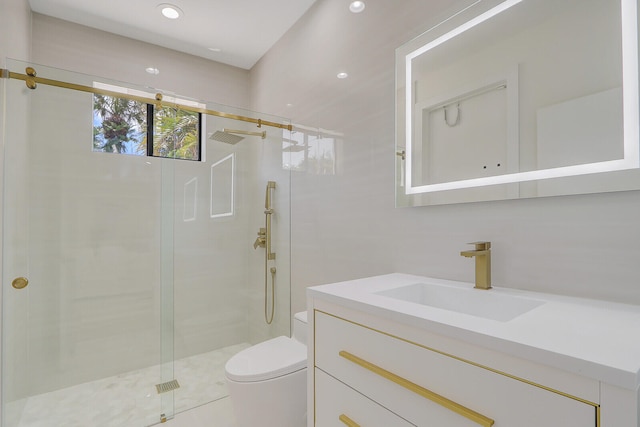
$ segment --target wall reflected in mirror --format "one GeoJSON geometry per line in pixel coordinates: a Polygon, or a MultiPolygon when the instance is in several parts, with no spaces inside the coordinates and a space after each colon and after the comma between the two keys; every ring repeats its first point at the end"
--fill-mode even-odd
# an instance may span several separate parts
{"type": "Polygon", "coordinates": [[[638,137],[638,79],[637,0],[482,0],[460,2],[443,22],[398,49],[396,60],[397,75],[396,206],[409,206],[640,189],[638,137]]]}

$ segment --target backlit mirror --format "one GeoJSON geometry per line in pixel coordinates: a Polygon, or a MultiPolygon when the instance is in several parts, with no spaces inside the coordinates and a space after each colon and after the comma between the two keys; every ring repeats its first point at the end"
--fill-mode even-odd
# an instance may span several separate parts
{"type": "Polygon", "coordinates": [[[638,0],[466,0],[450,12],[443,21],[396,51],[397,85],[396,206],[412,206],[640,189],[640,170],[638,91],[638,0]]]}

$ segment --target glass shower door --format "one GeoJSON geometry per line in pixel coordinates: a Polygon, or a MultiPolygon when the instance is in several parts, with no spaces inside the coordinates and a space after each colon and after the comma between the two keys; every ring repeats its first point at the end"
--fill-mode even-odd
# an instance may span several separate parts
{"type": "MultiPolygon", "coordinates": [[[[197,161],[148,156],[149,150],[141,146],[147,127],[163,135],[136,115],[157,103],[148,89],[36,65],[38,76],[69,84],[54,86],[41,81],[33,91],[20,78],[0,79],[5,88],[2,316],[2,427],[148,426],[170,418],[175,414],[212,401],[229,406],[224,375],[224,361],[242,349],[278,335],[289,335],[291,322],[290,277],[290,169],[283,165],[283,138],[292,139],[286,119],[256,113],[202,101],[189,101],[199,109],[186,122],[199,117],[202,157],[197,161]],[[93,94],[125,88],[122,98],[144,103],[144,107],[112,103],[93,94]],[[271,252],[255,244],[257,234],[265,225],[266,210],[271,221],[271,252]],[[270,210],[265,207],[265,185],[270,187],[270,210]]],[[[28,82],[25,63],[10,60],[9,69],[28,82]]],[[[160,147],[166,151],[179,152],[175,147],[160,147]]],[[[164,110],[167,124],[174,117],[164,110]]]]}
{"type": "MultiPolygon", "coordinates": [[[[156,424],[173,416],[173,273],[172,268],[173,208],[166,205],[173,202],[173,163],[165,159],[97,152],[92,149],[94,119],[92,94],[71,89],[40,85],[34,90],[27,89],[23,80],[4,79],[4,159],[2,331],[2,427],[144,426],[156,424]]],[[[97,78],[38,66],[39,75],[90,87],[97,78]]],[[[7,66],[12,72],[23,73],[27,64],[11,60],[7,66]]]]}

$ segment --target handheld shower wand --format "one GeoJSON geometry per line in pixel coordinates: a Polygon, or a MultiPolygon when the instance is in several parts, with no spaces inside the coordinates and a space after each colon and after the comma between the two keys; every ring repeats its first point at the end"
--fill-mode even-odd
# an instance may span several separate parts
{"type": "Polygon", "coordinates": [[[276,186],[275,181],[268,181],[266,188],[265,203],[265,221],[266,237],[265,242],[266,246],[267,260],[275,260],[276,254],[271,251],[271,218],[273,213],[272,202],[271,196],[272,194],[271,190],[275,190],[276,186]]]}
{"type": "Polygon", "coordinates": [[[268,270],[268,261],[276,259],[276,254],[271,249],[271,245],[272,241],[271,236],[272,231],[271,224],[272,216],[274,212],[272,206],[272,192],[276,187],[275,181],[268,181],[266,186],[265,203],[265,227],[259,229],[258,236],[254,244],[254,249],[261,247],[265,248],[264,277],[264,312],[266,324],[271,324],[274,316],[275,300],[275,281],[276,267],[272,267],[268,270]],[[268,274],[269,270],[271,274],[271,309],[269,315],[268,304],[268,274]]]}

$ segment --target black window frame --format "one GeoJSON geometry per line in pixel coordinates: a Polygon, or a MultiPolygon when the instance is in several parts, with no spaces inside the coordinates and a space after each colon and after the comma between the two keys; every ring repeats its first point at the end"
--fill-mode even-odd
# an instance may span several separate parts
{"type": "MultiPolygon", "coordinates": [[[[197,136],[198,144],[197,159],[190,159],[178,157],[172,157],[157,155],[153,154],[154,148],[155,122],[155,104],[147,103],[147,145],[146,156],[149,157],[191,161],[202,161],[202,113],[198,112],[197,136]]],[[[170,107],[172,108],[181,109],[178,107],[170,107]]]]}

